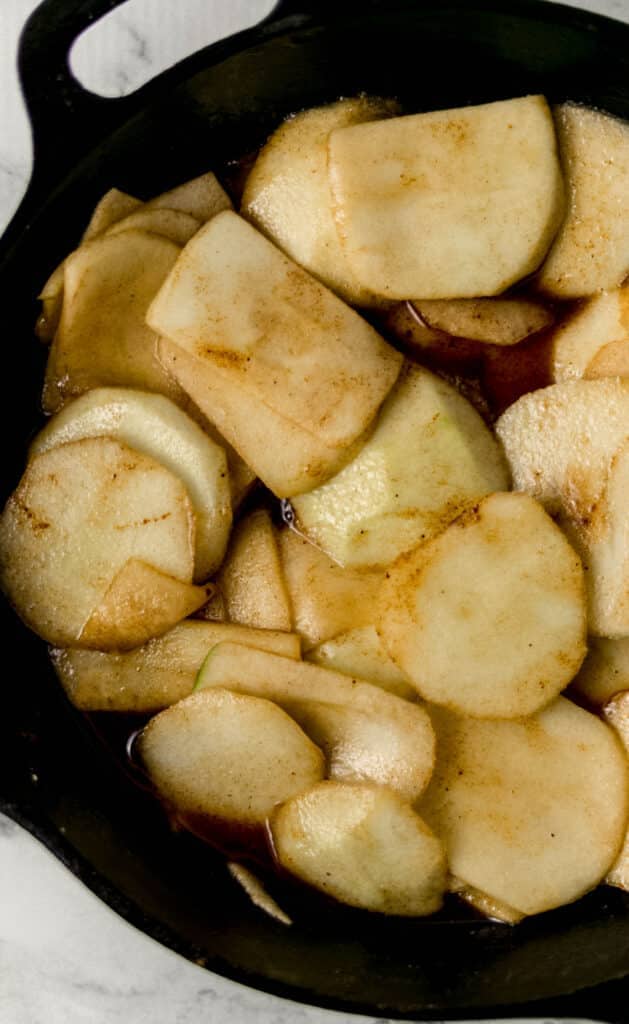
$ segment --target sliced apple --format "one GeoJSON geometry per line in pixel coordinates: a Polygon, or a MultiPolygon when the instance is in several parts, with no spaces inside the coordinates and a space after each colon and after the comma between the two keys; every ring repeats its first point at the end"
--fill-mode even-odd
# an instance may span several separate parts
{"type": "Polygon", "coordinates": [[[509,488],[509,478],[502,451],[480,416],[455,389],[422,367],[408,365],[382,410],[374,430],[356,457],[327,484],[292,500],[298,529],[342,565],[360,568],[385,567],[403,553],[440,532],[469,505],[491,492],[509,488]]]}
{"type": "Polygon", "coordinates": [[[311,729],[325,744],[330,770],[358,781],[365,779],[391,787],[409,800],[417,799],[425,788],[430,778],[434,761],[434,736],[427,712],[417,704],[413,704],[366,682],[304,662],[298,662],[231,643],[222,643],[211,651],[201,670],[198,687],[219,687],[272,700],[294,717],[307,731],[311,729]]]}
{"type": "Polygon", "coordinates": [[[555,109],[555,118],[568,198],[568,207],[563,225],[539,275],[540,288],[560,298],[576,298],[619,286],[629,272],[629,209],[627,203],[629,192],[629,124],[597,110],[566,102],[555,109]]]}
{"type": "Polygon", "coordinates": [[[386,299],[450,299],[497,295],[539,267],[560,224],[563,208],[563,187],[552,118],[546,100],[538,95],[482,105],[400,117],[342,128],[331,133],[329,141],[329,171],[338,229],[350,267],[363,287],[386,299]]]}
{"type": "Polygon", "coordinates": [[[109,227],[141,208],[143,204],[140,200],[116,188],[111,188],[98,202],[82,237],[82,243],[89,242],[99,235],[103,234],[109,227]]]}
{"type": "Polygon", "coordinates": [[[158,357],[165,371],[185,391],[222,436],[232,445],[247,467],[253,467],[244,478],[249,481],[257,474],[276,496],[285,497],[308,490],[324,481],[350,458],[353,451],[360,447],[360,438],[356,445],[344,450],[328,446],[320,439],[278,414],[262,401],[249,395],[244,401],[238,373],[208,356],[203,362],[165,339],[159,339],[158,357]]]}
{"type": "Polygon", "coordinates": [[[36,437],[31,447],[31,455],[36,455],[58,445],[88,437],[107,436],[112,437],[153,458],[179,477],[186,486],[194,507],[196,520],[195,547],[195,579],[204,580],[221,565],[227,545],[232,519],[230,490],[225,453],[220,446],[207,437],[197,424],[165,397],[123,388],[97,388],[66,405],[36,437]]]}
{"type": "Polygon", "coordinates": [[[184,246],[200,227],[200,222],[193,217],[179,210],[144,207],[117,221],[105,231],[107,235],[117,234],[130,230],[140,230],[150,232],[169,239],[179,246],[184,246]]]}
{"type": "Polygon", "coordinates": [[[433,369],[469,375],[479,371],[483,358],[485,346],[480,342],[451,336],[442,331],[428,325],[418,313],[419,304],[407,302],[393,304],[384,315],[381,322],[385,336],[392,336],[398,346],[411,358],[433,369]]]}
{"type": "Polygon", "coordinates": [[[145,210],[163,209],[179,211],[189,215],[201,223],[205,223],[221,212],[232,208],[231,200],[212,172],[207,172],[151,199],[145,205],[145,210]]]}
{"type": "Polygon", "coordinates": [[[406,676],[389,656],[374,626],[368,625],[344,632],[318,645],[308,652],[307,660],[338,672],[363,679],[385,690],[405,699],[416,699],[416,690],[409,682],[406,676]]]}
{"type": "Polygon", "coordinates": [[[229,621],[252,627],[290,631],[292,623],[290,606],[282,572],[275,533],[269,513],[265,510],[257,510],[236,525],[225,561],[218,576],[217,581],[224,599],[227,617],[229,621]]]}
{"type": "Polygon", "coordinates": [[[482,343],[503,346],[513,346],[531,335],[551,325],[555,317],[548,308],[535,300],[519,298],[507,298],[432,300],[421,300],[413,304],[421,320],[429,327],[449,335],[482,343]]]}
{"type": "MultiPolygon", "coordinates": [[[[48,642],[63,646],[82,646],[81,632],[94,612],[101,606],[114,579],[131,558],[147,563],[155,570],[186,584],[192,581],[195,525],[191,503],[183,483],[160,463],[110,438],[88,438],[50,449],[32,458],[18,487],[6,505],[0,521],[0,577],[2,586],[24,621],[48,642]]],[[[107,638],[102,620],[99,629],[99,643],[107,647],[120,644],[120,622],[117,617],[107,638]]],[[[155,577],[149,580],[149,591],[136,599],[159,602],[155,577]]],[[[133,609],[132,634],[138,624],[133,609]]]]}
{"type": "Polygon", "coordinates": [[[628,807],[627,770],[624,755],[613,732],[598,718],[561,697],[549,707],[530,718],[508,721],[493,721],[460,717],[439,708],[430,708],[438,739],[438,759],[434,777],[418,810],[431,828],[445,841],[451,871],[457,879],[525,915],[536,914],[574,901],[601,882],[614,862],[625,835],[628,807]]]}
{"type": "Polygon", "coordinates": [[[176,399],[180,392],[158,363],[155,352],[156,334],[144,324],[147,307],[175,262],[180,250],[174,243],[147,232],[129,231],[121,234],[99,238],[83,246],[66,259],[65,266],[63,311],[50,353],[46,374],[43,402],[46,412],[56,412],[67,399],[99,386],[119,385],[160,392],[176,399]]]}
{"type": "Polygon", "coordinates": [[[558,527],[537,502],[523,494],[493,494],[452,524],[445,532],[399,560],[390,568],[381,594],[378,629],[387,650],[423,697],[463,714],[489,718],[517,718],[533,713],[554,700],[576,674],[586,653],[586,606],[584,578],[580,561],[558,527]]]}
{"type": "Polygon", "coordinates": [[[228,871],[248,897],[253,905],[275,920],[289,927],[293,923],[291,919],[282,909],[269,893],[267,889],[261,881],[250,869],[239,863],[231,861],[227,865],[228,871]]]}
{"type": "Polygon", "coordinates": [[[347,301],[360,305],[368,305],[375,298],[354,279],[339,239],[333,214],[329,180],[327,142],[331,131],[345,126],[390,116],[396,110],[393,102],[359,96],[321,107],[307,109],[285,120],[262,148],[247,179],[242,201],[242,213],[289,256],[347,301]]]}
{"type": "Polygon", "coordinates": [[[476,889],[463,883],[459,880],[452,878],[449,885],[450,890],[484,916],[492,920],[513,925],[519,923],[525,916],[520,912],[476,889]]]}
{"type": "Polygon", "coordinates": [[[281,866],[303,881],[341,902],[373,911],[406,916],[425,916],[440,908],[446,885],[446,863],[442,844],[416,813],[394,794],[375,787],[324,782],[288,801],[273,813],[270,825],[275,852],[281,866]]]}
{"type": "Polygon", "coordinates": [[[288,658],[300,658],[300,644],[298,635],[268,630],[256,630],[232,624],[187,620],[179,623],[166,633],[133,650],[122,652],[55,648],[51,652],[54,667],[68,697],[75,706],[85,711],[152,712],[163,709],[191,694],[199,671],[209,651],[218,643],[228,641],[269,651],[288,658]]]}
{"type": "Polygon", "coordinates": [[[285,529],[277,533],[283,574],[289,596],[294,627],[302,636],[307,649],[355,628],[368,625],[373,622],[375,604],[383,579],[382,573],[364,572],[343,568],[293,530],[285,529]]]}
{"type": "Polygon", "coordinates": [[[223,823],[262,828],[276,805],[309,788],[323,777],[324,764],[322,754],[288,715],[270,701],[215,689],[193,694],[154,717],[141,733],[138,742],[138,753],[160,796],[172,806],[184,824],[188,815],[196,828],[205,821],[209,831],[223,823]]]}
{"type": "MultiPolygon", "coordinates": [[[[603,709],[604,718],[615,731],[618,736],[627,756],[629,756],[629,692],[624,692],[616,695],[603,709]]],[[[620,888],[629,891],[629,830],[625,836],[624,842],[617,858],[610,870],[605,880],[609,884],[620,888]]]]}
{"type": "Polygon", "coordinates": [[[629,376],[629,286],[602,293],[577,306],[573,313],[564,318],[551,333],[550,341],[552,348],[552,377],[555,382],[586,377],[590,379],[607,376],[629,376]]]}
{"type": "Polygon", "coordinates": [[[588,641],[588,653],[578,674],[572,684],[572,688],[594,706],[599,706],[604,704],[618,693],[629,689],[629,638],[621,639],[612,639],[592,637],[588,641]]]}
{"type": "Polygon", "coordinates": [[[399,373],[401,358],[366,322],[235,213],[226,210],[203,227],[186,247],[148,311],[147,322],[156,331],[203,362],[211,355],[210,365],[226,365],[239,383],[240,401],[246,409],[251,396],[333,448],[344,448],[367,429],[399,373]]]}

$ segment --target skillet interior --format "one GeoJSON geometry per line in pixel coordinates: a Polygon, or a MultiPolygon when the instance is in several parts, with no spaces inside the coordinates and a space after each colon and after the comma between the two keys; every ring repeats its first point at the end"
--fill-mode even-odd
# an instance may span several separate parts
{"type": "MultiPolygon", "coordinates": [[[[254,911],[227,876],[221,859],[189,837],[171,834],[154,802],[129,782],[58,691],[43,644],[26,631],[3,603],[0,624],[6,655],[4,698],[0,721],[0,807],[30,828],[108,903],[148,933],[219,973],[302,1001],[393,1016],[431,1017],[547,1013],[625,1020],[626,986],[612,985],[571,1000],[559,997],[627,975],[629,942],[629,896],[604,888],[574,905],[510,928],[475,919],[454,904],[438,919],[413,922],[381,918],[319,904],[306,907],[295,893],[288,898],[298,922],[288,931],[254,911]]],[[[111,184],[146,197],[210,167],[217,169],[258,146],[283,115],[300,108],[361,91],[398,96],[410,112],[543,91],[551,100],[577,99],[629,118],[629,29],[569,9],[534,3],[435,3],[362,3],[359,16],[347,11],[324,22],[298,16],[251,31],[191,58],[125,102],[87,105],[75,130],[85,130],[84,153],[68,121],[56,141],[59,152],[53,160],[54,125],[36,161],[35,185],[5,239],[0,268],[6,392],[0,406],[3,431],[3,498],[20,476],[28,440],[40,424],[39,402],[44,356],[33,336],[36,289],[77,239],[95,201],[111,184]]],[[[101,11],[116,0],[100,0],[101,11]]]]}

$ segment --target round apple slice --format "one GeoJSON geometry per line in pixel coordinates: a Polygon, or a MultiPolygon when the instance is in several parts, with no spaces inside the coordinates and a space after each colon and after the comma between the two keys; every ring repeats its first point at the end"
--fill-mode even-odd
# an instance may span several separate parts
{"type": "MultiPolygon", "coordinates": [[[[145,580],[145,603],[159,609],[161,629],[170,629],[182,616],[181,590],[169,586],[174,580],[190,591],[186,614],[206,601],[206,588],[192,586],[195,523],[190,500],[182,481],[153,459],[110,438],[87,438],[51,449],[32,459],[0,518],[0,582],[24,621],[47,641],[62,646],[93,646],[82,632],[94,614],[98,627],[98,647],[123,647],[118,601],[110,632],[99,608],[111,606],[111,584],[132,559],[165,575],[174,601],[171,615],[166,615],[163,601],[156,591],[156,573],[134,573],[145,580]]],[[[132,643],[148,641],[151,632],[139,639],[137,629],[137,603],[132,612],[132,643]]],[[[128,594],[128,586],[119,580],[118,593],[128,594]]]]}
{"type": "Polygon", "coordinates": [[[225,553],[232,520],[230,487],[224,450],[207,436],[195,422],[165,397],[124,388],[97,388],[78,398],[61,410],[35,439],[31,447],[31,455],[36,455],[59,445],[89,437],[109,436],[154,459],[181,479],[187,489],[193,504],[197,526],[195,538],[195,579],[204,580],[219,567],[225,553]]]}
{"type": "Polygon", "coordinates": [[[425,916],[439,909],[446,884],[446,864],[442,844],[421,819],[398,795],[380,787],[324,782],[289,801],[276,811],[271,820],[271,831],[276,854],[281,865],[297,877],[343,903],[373,911],[406,916],[425,916]]]}
{"type": "Polygon", "coordinates": [[[322,754],[288,715],[268,700],[215,689],[202,691],[184,699],[153,718],[141,734],[138,747],[140,756],[161,797],[174,807],[181,820],[197,831],[223,822],[261,829],[276,805],[313,785],[323,777],[324,763],[322,754]]]}
{"type": "Polygon", "coordinates": [[[389,652],[424,698],[467,715],[492,718],[514,718],[532,713],[552,701],[577,673],[586,651],[586,601],[582,567],[578,557],[561,532],[538,503],[526,495],[492,494],[437,537],[399,560],[391,569],[382,591],[378,629],[389,652]]]}

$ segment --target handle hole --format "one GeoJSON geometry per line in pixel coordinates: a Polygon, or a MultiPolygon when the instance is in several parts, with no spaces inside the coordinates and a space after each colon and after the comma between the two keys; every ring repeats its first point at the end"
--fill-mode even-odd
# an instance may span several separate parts
{"type": "Polygon", "coordinates": [[[82,85],[91,92],[107,98],[122,97],[130,94],[161,72],[207,45],[256,24],[268,15],[276,5],[276,0],[127,0],[122,5],[104,17],[78,37],[71,50],[70,63],[73,74],[82,85]]]}

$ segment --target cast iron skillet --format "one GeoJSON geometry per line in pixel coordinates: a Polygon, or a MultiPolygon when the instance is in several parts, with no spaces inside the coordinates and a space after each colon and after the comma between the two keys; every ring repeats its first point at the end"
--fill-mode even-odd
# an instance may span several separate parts
{"type": "MultiPolygon", "coordinates": [[[[629,27],[586,13],[530,0],[432,0],[283,1],[265,23],[193,56],[125,100],[101,100],[81,89],[68,71],[67,54],[75,36],[121,0],[45,0],[27,23],[20,45],[19,70],[33,128],[35,160],[31,186],[0,247],[0,282],[5,392],[0,403],[4,498],[20,476],[28,440],[41,422],[39,403],[44,357],[32,334],[38,285],[78,239],[95,200],[112,184],[144,197],[255,148],[288,111],[361,91],[399,96],[410,111],[544,92],[553,101],[573,98],[629,118],[629,27]]],[[[191,837],[170,834],[158,807],[119,770],[81,717],[66,704],[49,666],[44,644],[26,631],[3,602],[0,615],[6,673],[0,715],[0,809],[30,829],[102,899],[142,930],[211,970],[267,991],[332,1008],[419,1019],[480,1016],[588,1016],[607,1021],[626,1021],[629,986],[629,898],[619,891],[601,888],[576,904],[511,928],[479,920],[453,903],[440,918],[426,921],[390,920],[310,902],[299,893],[284,894],[297,923],[289,930],[254,911],[227,875],[221,859],[191,837]]]]}

